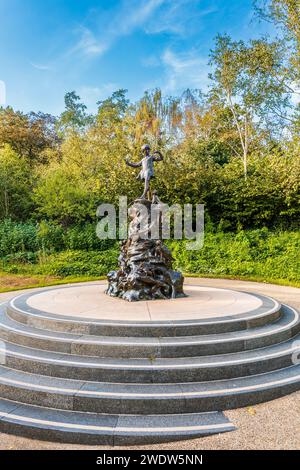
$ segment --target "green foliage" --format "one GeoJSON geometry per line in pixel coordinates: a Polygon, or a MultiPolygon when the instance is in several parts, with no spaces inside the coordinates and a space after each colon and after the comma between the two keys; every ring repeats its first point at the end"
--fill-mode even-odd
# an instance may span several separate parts
{"type": "Polygon", "coordinates": [[[14,222],[8,218],[0,223],[0,258],[20,260],[27,261],[27,254],[32,261],[37,258],[40,251],[44,254],[66,250],[104,250],[113,247],[116,243],[112,240],[101,240],[96,237],[96,224],[88,224],[66,228],[58,224],[48,222],[44,220],[39,223],[22,223],[14,222]]]}
{"type": "Polygon", "coordinates": [[[111,249],[100,252],[101,251],[91,251],[87,252],[83,251],[73,251],[69,250],[58,254],[48,256],[38,265],[34,272],[38,274],[56,275],[60,277],[89,275],[90,276],[102,276],[107,274],[111,270],[116,267],[116,262],[118,255],[118,249],[111,249]]]}
{"type": "Polygon", "coordinates": [[[82,226],[75,226],[70,228],[64,232],[63,241],[63,246],[70,250],[104,250],[114,246],[115,242],[112,240],[101,240],[96,237],[95,224],[86,224],[82,226]]]}
{"type": "Polygon", "coordinates": [[[32,208],[31,189],[30,173],[29,166],[23,157],[20,157],[7,143],[1,148],[0,146],[0,220],[4,218],[13,218],[21,220],[24,220],[32,208]]]}
{"type": "MultiPolygon", "coordinates": [[[[285,66],[282,41],[278,40],[271,42],[264,38],[251,40],[247,44],[243,41],[234,41],[227,35],[217,35],[215,46],[211,53],[211,64],[213,68],[213,72],[210,76],[213,84],[210,93],[211,101],[231,110],[235,132],[237,138],[232,138],[234,134],[232,129],[228,144],[230,145],[233,152],[242,159],[244,168],[244,178],[247,179],[248,173],[248,157],[267,136],[277,132],[278,126],[283,127],[292,106],[291,101],[291,87],[293,83],[293,77],[287,75],[285,66]]],[[[225,135],[229,132],[226,125],[224,131],[225,135]]]]}
{"type": "Polygon", "coordinates": [[[272,22],[282,30],[286,43],[286,47],[291,66],[295,70],[295,74],[298,79],[300,78],[300,15],[299,0],[255,0],[254,2],[258,15],[262,18],[272,22]]]}
{"type": "Polygon", "coordinates": [[[218,185],[208,203],[208,211],[212,219],[216,224],[221,223],[222,230],[227,229],[236,230],[240,227],[245,228],[273,227],[282,228],[289,227],[298,228],[300,212],[299,198],[300,180],[300,164],[299,160],[288,154],[280,157],[276,155],[264,156],[253,156],[248,163],[248,180],[244,182],[242,169],[237,161],[232,161],[221,170],[218,185]]]}
{"type": "Polygon", "coordinates": [[[57,126],[63,134],[66,131],[74,131],[82,128],[91,122],[91,118],[86,112],[87,108],[85,104],[81,102],[80,98],[75,91],[66,93],[64,100],[65,102],[65,111],[61,115],[57,126]]]}
{"type": "Polygon", "coordinates": [[[11,107],[0,108],[0,145],[7,144],[19,155],[26,158],[27,162],[33,164],[39,160],[42,152],[49,148],[57,148],[59,141],[55,128],[56,124],[56,117],[40,112],[38,113],[32,112],[25,114],[19,111],[14,111],[11,107]]]}
{"type": "Polygon", "coordinates": [[[65,246],[64,241],[64,231],[62,225],[52,224],[46,221],[41,221],[37,227],[36,236],[39,248],[44,251],[59,251],[65,246]]]}
{"type": "Polygon", "coordinates": [[[38,251],[39,246],[38,245],[36,224],[30,223],[17,223],[8,219],[0,223],[0,257],[4,257],[4,256],[17,253],[32,252],[38,251]]]}
{"type": "Polygon", "coordinates": [[[75,168],[61,165],[60,167],[56,163],[46,168],[48,169],[40,174],[39,180],[34,192],[34,200],[37,205],[37,211],[40,216],[54,220],[67,226],[92,218],[95,219],[97,203],[97,197],[94,193],[92,183],[80,176],[79,168],[75,168]]]}
{"type": "Polygon", "coordinates": [[[298,228],[300,212],[299,106],[293,106],[293,88],[297,86],[299,49],[299,9],[297,0],[270,0],[260,3],[259,14],[279,26],[284,34],[272,41],[264,37],[242,41],[219,35],[211,54],[211,90],[206,96],[199,90],[187,90],[180,96],[163,96],[161,89],[149,90],[135,103],[130,103],[123,88],[98,103],[96,115],[88,115],[86,106],[74,90],[65,94],[65,109],[59,118],[41,113],[22,113],[9,108],[0,108],[0,222],[0,256],[12,256],[11,261],[34,261],[35,257],[25,253],[38,253],[39,259],[64,250],[98,251],[110,248],[113,243],[99,240],[95,237],[96,209],[103,202],[118,204],[120,196],[127,195],[129,203],[142,192],[141,184],[135,177],[138,172],[125,166],[125,157],[138,162],[142,143],[150,143],[153,151],[159,149],[164,156],[164,161],[156,166],[154,185],[162,201],[171,204],[204,204],[209,233],[238,232],[249,229],[294,230],[298,228]],[[28,220],[23,226],[17,223],[28,220]]]}
{"type": "Polygon", "coordinates": [[[300,246],[300,234],[296,232],[283,232],[273,233],[264,228],[260,230],[242,231],[236,234],[230,233],[206,233],[204,248],[198,251],[187,251],[184,242],[171,242],[170,246],[175,260],[176,267],[187,273],[198,273],[212,275],[250,276],[264,278],[271,280],[282,279],[297,281],[300,277],[300,266],[298,261],[300,246]]]}
{"type": "MultiPolygon", "coordinates": [[[[168,242],[174,258],[174,267],[186,273],[213,276],[249,277],[271,281],[279,279],[296,283],[300,278],[300,265],[298,261],[300,248],[300,232],[271,232],[265,228],[254,230],[243,230],[237,233],[206,232],[204,247],[198,251],[187,251],[185,241],[172,241],[168,242]]],[[[16,274],[51,275],[63,277],[74,276],[104,276],[111,270],[116,268],[119,251],[118,243],[108,248],[103,246],[102,249],[87,251],[75,249],[44,255],[39,252],[20,252],[10,255],[2,256],[0,266],[3,271],[16,274]]]]}
{"type": "Polygon", "coordinates": [[[98,112],[97,119],[99,123],[103,126],[108,125],[113,121],[118,122],[124,117],[129,105],[129,101],[126,97],[127,90],[121,89],[112,93],[110,97],[104,100],[97,103],[98,107],[98,112]]]}

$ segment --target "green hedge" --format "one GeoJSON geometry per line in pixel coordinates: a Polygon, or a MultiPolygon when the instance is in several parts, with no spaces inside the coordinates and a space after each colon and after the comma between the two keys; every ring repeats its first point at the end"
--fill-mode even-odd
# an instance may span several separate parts
{"type": "Polygon", "coordinates": [[[66,229],[60,225],[43,221],[36,223],[29,222],[25,223],[19,223],[7,219],[0,223],[0,258],[14,254],[29,252],[34,253],[40,251],[47,253],[57,252],[67,250],[103,250],[114,246],[115,242],[108,240],[99,240],[96,235],[96,224],[87,224],[80,226],[76,226],[66,229]]]}
{"type": "MultiPolygon", "coordinates": [[[[172,241],[168,242],[174,257],[174,266],[184,272],[192,274],[203,274],[221,276],[250,277],[271,280],[277,279],[296,282],[300,280],[300,265],[299,261],[300,243],[300,232],[269,232],[266,228],[261,230],[241,231],[237,234],[231,233],[206,233],[204,247],[198,251],[190,251],[186,249],[186,241],[172,241]]],[[[111,248],[95,250],[66,250],[58,253],[36,252],[21,252],[1,257],[1,269],[6,272],[54,275],[63,277],[70,276],[101,276],[116,267],[119,250],[118,245],[115,241],[111,248]]]]}
{"type": "Polygon", "coordinates": [[[257,277],[272,279],[282,279],[296,281],[300,281],[300,265],[299,261],[300,243],[300,232],[270,232],[266,229],[260,230],[242,231],[237,234],[227,233],[206,233],[203,250],[195,251],[188,251],[185,247],[185,242],[178,242],[174,241],[169,244],[175,259],[176,268],[188,273],[199,273],[219,276],[223,275],[257,277]]]}
{"type": "Polygon", "coordinates": [[[0,223],[0,257],[14,253],[30,251],[31,252],[37,251],[39,247],[38,243],[37,234],[37,225],[32,223],[21,223],[13,222],[9,220],[5,220],[0,223]]]}

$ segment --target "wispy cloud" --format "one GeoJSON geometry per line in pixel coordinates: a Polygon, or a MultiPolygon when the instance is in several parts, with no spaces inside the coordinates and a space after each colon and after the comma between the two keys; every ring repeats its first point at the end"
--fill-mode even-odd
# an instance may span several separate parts
{"type": "Polygon", "coordinates": [[[125,35],[130,33],[137,28],[142,28],[147,20],[154,14],[159,7],[166,3],[166,0],[141,0],[137,1],[131,0],[130,1],[126,0],[123,4],[123,9],[126,11],[121,11],[117,16],[116,21],[119,25],[118,31],[116,31],[117,36],[125,35]]]}
{"type": "Polygon", "coordinates": [[[52,70],[52,66],[44,64],[38,64],[30,62],[30,65],[36,69],[39,70],[44,71],[48,71],[52,70]]]}
{"type": "Polygon", "coordinates": [[[78,41],[75,45],[71,50],[70,53],[74,53],[78,52],[90,57],[93,56],[97,56],[103,54],[107,49],[109,45],[99,39],[97,39],[95,35],[91,30],[84,26],[80,26],[76,31],[76,32],[80,37],[78,41]]]}
{"type": "Polygon", "coordinates": [[[150,67],[148,68],[158,67],[161,65],[161,61],[158,56],[153,55],[152,55],[142,58],[141,62],[144,67],[150,67]]]}
{"type": "Polygon", "coordinates": [[[137,29],[143,27],[145,23],[153,14],[166,0],[123,0],[121,8],[116,12],[105,28],[101,28],[101,32],[98,31],[99,27],[96,26],[96,31],[93,33],[92,29],[82,25],[75,31],[80,36],[75,46],[68,52],[72,53],[77,52],[89,57],[96,56],[100,56],[105,52],[120,38],[130,34],[137,29]]]}
{"type": "Polygon", "coordinates": [[[165,69],[165,81],[163,85],[164,91],[170,93],[178,92],[187,88],[200,88],[203,90],[207,89],[209,81],[208,76],[209,68],[207,64],[208,60],[200,55],[199,51],[193,50],[183,53],[176,53],[168,48],[164,52],[161,58],[165,69]]]}
{"type": "Polygon", "coordinates": [[[217,11],[212,1],[211,7],[203,8],[203,0],[123,0],[117,10],[110,13],[109,17],[103,25],[103,16],[99,11],[98,19],[95,10],[93,16],[93,26],[84,24],[75,30],[75,34],[79,37],[75,45],[71,48],[70,53],[80,53],[87,57],[94,57],[101,56],[113,46],[119,39],[132,33],[138,30],[142,30],[148,34],[157,34],[165,32],[176,34],[178,35],[189,34],[201,27],[200,22],[202,18],[217,11]]]}
{"type": "Polygon", "coordinates": [[[203,0],[166,0],[160,10],[160,14],[154,18],[153,17],[145,29],[148,34],[157,34],[165,32],[181,35],[185,35],[192,34],[196,29],[199,30],[202,18],[218,11],[217,7],[211,1],[211,5],[207,8],[203,8],[203,0]]]}

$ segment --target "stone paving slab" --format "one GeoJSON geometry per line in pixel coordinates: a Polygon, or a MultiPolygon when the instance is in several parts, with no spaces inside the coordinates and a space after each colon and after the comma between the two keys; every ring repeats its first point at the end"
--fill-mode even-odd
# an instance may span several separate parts
{"type": "Polygon", "coordinates": [[[132,302],[125,302],[121,299],[110,297],[105,294],[106,283],[100,283],[64,288],[50,289],[27,298],[27,306],[48,313],[76,317],[82,317],[102,320],[127,321],[145,321],[190,320],[230,316],[236,315],[257,309],[262,306],[262,299],[246,293],[187,284],[185,286],[186,298],[163,300],[132,302]]]}

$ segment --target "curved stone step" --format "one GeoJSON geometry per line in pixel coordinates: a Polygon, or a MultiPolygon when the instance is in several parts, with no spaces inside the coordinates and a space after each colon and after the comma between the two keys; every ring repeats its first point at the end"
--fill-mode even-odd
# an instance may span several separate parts
{"type": "Polygon", "coordinates": [[[215,380],[252,375],[287,367],[292,364],[292,355],[300,340],[300,334],[285,342],[259,349],[223,355],[206,356],[183,358],[159,358],[154,360],[144,359],[129,359],[99,358],[58,353],[29,348],[6,342],[0,343],[0,355],[5,356],[5,365],[10,368],[27,372],[35,372],[42,375],[87,381],[94,381],[128,383],[172,383],[215,380]]]}
{"type": "Polygon", "coordinates": [[[182,357],[205,355],[224,354],[259,348],[287,340],[300,331],[299,313],[293,308],[282,305],[282,315],[276,322],[247,330],[219,334],[209,335],[174,337],[164,337],[164,330],[161,328],[161,337],[156,338],[88,336],[42,330],[25,325],[10,319],[5,313],[4,308],[0,312],[0,338],[4,340],[29,347],[72,354],[102,357],[131,358],[182,357]]]}
{"type": "Polygon", "coordinates": [[[0,432],[18,434],[37,439],[93,445],[122,445],[155,443],[186,439],[235,430],[235,428],[221,412],[205,413],[197,414],[197,413],[174,415],[144,415],[111,415],[58,410],[29,405],[21,405],[16,402],[0,399],[0,432]]]}
{"type": "Polygon", "coordinates": [[[295,365],[280,370],[246,377],[208,382],[203,382],[172,384],[115,384],[99,382],[87,382],[75,380],[60,379],[19,372],[3,368],[0,369],[0,392],[2,398],[13,400],[23,403],[67,410],[114,414],[168,414],[216,411],[247,406],[270,400],[300,389],[300,365],[295,365]]]}
{"type": "Polygon", "coordinates": [[[27,304],[27,300],[34,294],[26,293],[15,298],[10,301],[7,308],[8,315],[14,320],[27,325],[48,330],[83,335],[126,337],[154,337],[161,336],[162,328],[164,332],[164,336],[189,336],[215,334],[245,330],[255,327],[261,326],[276,321],[280,316],[281,304],[275,300],[269,297],[256,294],[250,294],[261,300],[262,304],[259,308],[242,314],[225,317],[216,317],[209,319],[182,321],[166,321],[140,322],[99,320],[57,315],[41,311],[31,307],[27,304]]]}
{"type": "Polygon", "coordinates": [[[133,311],[131,306],[115,308],[115,303],[107,305],[104,290],[99,301],[98,287],[90,287],[87,291],[83,285],[80,291],[76,289],[54,293],[43,292],[27,304],[30,294],[23,295],[9,304],[0,306],[0,431],[51,440],[110,445],[154,443],[194,437],[232,430],[232,426],[220,411],[255,404],[276,398],[300,389],[300,364],[295,360],[299,357],[300,319],[297,311],[266,297],[251,298],[251,294],[215,292],[213,297],[202,288],[190,289],[190,320],[186,321],[183,310],[186,304],[169,302],[169,318],[159,304],[143,305],[133,311]],[[104,311],[104,303],[109,321],[79,318],[82,312],[91,312],[97,318],[99,312],[104,311]],[[55,312],[64,311],[66,316],[45,313],[34,309],[30,305],[55,312]],[[215,318],[215,307],[223,317],[215,318]],[[123,321],[124,311],[128,319],[137,321],[123,321]],[[205,298],[208,305],[205,311],[205,298]]]}

